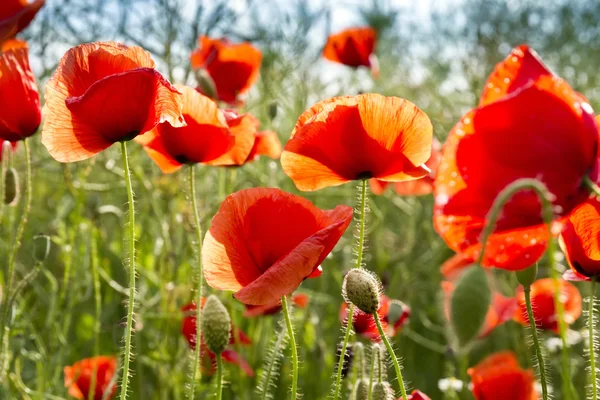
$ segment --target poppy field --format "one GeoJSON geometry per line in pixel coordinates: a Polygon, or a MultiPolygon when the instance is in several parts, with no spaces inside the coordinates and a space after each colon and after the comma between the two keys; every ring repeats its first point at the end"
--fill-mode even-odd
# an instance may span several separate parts
{"type": "Polygon", "coordinates": [[[545,400],[599,400],[597,280],[600,276],[600,129],[599,104],[600,3],[566,0],[512,2],[508,0],[372,1],[364,2],[217,0],[2,0],[0,10],[0,399],[99,400],[124,399],[545,400]]]}

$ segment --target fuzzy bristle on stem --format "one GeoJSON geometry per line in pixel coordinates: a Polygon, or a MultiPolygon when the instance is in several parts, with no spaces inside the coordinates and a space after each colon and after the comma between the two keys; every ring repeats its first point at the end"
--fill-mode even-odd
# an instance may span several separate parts
{"type": "Polygon", "coordinates": [[[527,315],[529,322],[531,333],[533,340],[533,345],[534,349],[537,359],[537,363],[540,377],[540,381],[542,389],[542,399],[547,400],[548,396],[547,381],[545,365],[539,341],[535,319],[532,306],[531,297],[531,288],[532,287],[528,286],[524,288],[524,292],[527,311],[527,315]]]}
{"type": "Polygon", "coordinates": [[[598,400],[598,388],[595,355],[596,344],[595,335],[594,301],[595,297],[595,289],[596,277],[591,277],[590,290],[588,314],[589,346],[590,372],[591,400],[598,400]]]}

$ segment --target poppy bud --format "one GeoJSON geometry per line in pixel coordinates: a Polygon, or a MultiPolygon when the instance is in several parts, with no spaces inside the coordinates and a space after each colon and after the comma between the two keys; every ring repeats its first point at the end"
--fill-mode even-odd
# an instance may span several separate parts
{"type": "Polygon", "coordinates": [[[522,286],[526,287],[530,287],[537,277],[538,268],[537,263],[526,269],[516,271],[516,276],[518,281],[522,286]]]}
{"type": "Polygon", "coordinates": [[[4,199],[4,204],[13,206],[17,204],[20,192],[19,188],[19,184],[17,171],[13,168],[9,168],[6,172],[4,178],[4,188],[5,192],[4,199]]]}
{"type": "Polygon", "coordinates": [[[475,265],[468,268],[461,276],[451,296],[450,303],[450,323],[457,343],[460,348],[467,346],[472,340],[476,338],[484,325],[491,301],[491,291],[489,286],[486,272],[482,267],[475,265]]]}
{"type": "Polygon", "coordinates": [[[216,296],[212,295],[208,297],[203,310],[202,326],[203,332],[203,338],[206,345],[209,350],[217,355],[221,354],[228,344],[230,340],[231,322],[229,314],[227,310],[221,302],[216,296]]]}
{"type": "Polygon", "coordinates": [[[355,384],[353,391],[350,397],[351,400],[368,400],[369,394],[369,380],[365,379],[358,379],[355,384]]]}
{"type": "Polygon", "coordinates": [[[49,236],[44,234],[39,234],[34,236],[34,258],[36,261],[41,263],[44,262],[49,254],[51,244],[49,236]]]}
{"type": "Polygon", "coordinates": [[[354,354],[358,364],[357,366],[357,372],[359,379],[365,377],[366,365],[364,346],[361,342],[357,342],[352,345],[354,354]]]}
{"type": "Polygon", "coordinates": [[[273,101],[269,104],[268,109],[268,114],[270,119],[273,120],[275,119],[278,113],[278,103],[275,101],[273,101]]]}
{"type": "Polygon", "coordinates": [[[199,91],[206,96],[212,99],[217,99],[217,93],[216,86],[213,80],[205,68],[201,68],[196,71],[196,77],[199,91]]]}
{"type": "Polygon", "coordinates": [[[372,400],[394,400],[394,396],[389,383],[384,381],[385,382],[379,382],[375,383],[373,387],[372,400]]]}
{"type": "MultiPolygon", "coordinates": [[[[351,345],[346,347],[346,351],[344,355],[342,366],[342,377],[345,378],[347,377],[354,361],[353,347],[351,345]]],[[[336,360],[340,358],[342,350],[342,343],[338,343],[336,350],[336,360]]]]}
{"type": "Polygon", "coordinates": [[[376,276],[372,273],[361,268],[356,268],[348,272],[345,277],[343,282],[342,291],[343,296],[346,302],[354,305],[367,314],[373,314],[379,309],[380,283],[376,276]]]}

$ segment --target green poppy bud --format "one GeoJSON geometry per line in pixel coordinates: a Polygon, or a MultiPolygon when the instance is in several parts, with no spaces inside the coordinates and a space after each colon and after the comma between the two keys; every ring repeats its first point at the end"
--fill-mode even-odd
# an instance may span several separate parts
{"type": "Polygon", "coordinates": [[[6,205],[15,206],[18,202],[20,190],[19,189],[19,183],[17,171],[13,168],[9,168],[6,172],[4,178],[4,189],[5,191],[4,202],[6,205]]]}
{"type": "Polygon", "coordinates": [[[207,300],[204,307],[202,321],[203,338],[206,345],[209,350],[217,355],[221,354],[228,344],[230,340],[231,322],[229,314],[227,310],[221,302],[215,295],[210,295],[207,300]]]}
{"type": "Polygon", "coordinates": [[[374,274],[361,268],[356,268],[347,273],[343,281],[342,292],[344,298],[347,303],[353,304],[362,311],[368,314],[373,314],[378,310],[380,303],[380,282],[374,274]]]}
{"type": "Polygon", "coordinates": [[[376,382],[373,387],[372,400],[393,400],[395,399],[389,383],[384,381],[385,382],[376,382]]]}

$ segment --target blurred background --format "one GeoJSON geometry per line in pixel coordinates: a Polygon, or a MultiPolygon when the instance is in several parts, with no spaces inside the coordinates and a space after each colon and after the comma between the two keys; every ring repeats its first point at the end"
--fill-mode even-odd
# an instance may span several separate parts
{"type": "MultiPolygon", "coordinates": [[[[429,114],[441,143],[463,113],[476,104],[483,85],[493,67],[515,46],[525,42],[537,50],[550,67],[590,100],[592,106],[600,107],[600,1],[581,0],[319,0],[49,0],[23,36],[29,40],[33,67],[42,87],[67,49],[83,42],[113,40],[146,48],[171,82],[196,85],[189,58],[200,34],[251,42],[263,52],[261,77],[249,94],[244,109],[259,118],[263,128],[275,130],[284,144],[298,116],[316,101],[336,95],[350,95],[368,91],[407,98],[429,114]],[[374,81],[367,70],[355,70],[323,60],[321,52],[328,35],[346,27],[372,25],[379,33],[377,52],[381,67],[380,77],[374,81]]],[[[33,137],[34,189],[33,208],[17,268],[19,278],[33,266],[31,236],[42,231],[52,236],[53,248],[42,273],[20,298],[15,313],[12,347],[15,356],[8,386],[3,389],[6,399],[68,398],[63,386],[62,367],[92,354],[95,319],[91,265],[97,262],[101,287],[101,354],[119,353],[126,277],[122,264],[122,227],[125,222],[126,198],[118,149],[113,148],[88,161],[63,166],[51,159],[37,137],[33,137]]],[[[372,198],[368,229],[367,266],[381,276],[388,296],[403,301],[413,309],[410,323],[394,339],[397,352],[403,359],[405,379],[437,400],[450,395],[439,390],[439,379],[455,376],[466,381],[463,369],[496,349],[516,350],[523,366],[532,366],[523,328],[510,321],[473,350],[469,359],[456,359],[448,349],[440,297],[440,264],[452,255],[431,227],[432,197],[401,197],[390,191],[372,198]]],[[[133,142],[130,147],[137,203],[139,247],[139,280],[134,372],[131,399],[184,399],[189,348],[180,333],[181,319],[180,307],[191,300],[192,228],[184,174],[164,175],[133,142]]],[[[305,282],[299,290],[309,295],[309,307],[294,311],[301,363],[300,386],[305,399],[322,399],[329,393],[341,331],[338,313],[342,300],[340,291],[343,272],[352,266],[352,237],[350,229],[324,265],[323,277],[305,282]]],[[[199,168],[199,196],[204,230],[226,194],[246,187],[273,186],[298,193],[277,162],[266,158],[236,169],[199,168]]],[[[259,375],[280,317],[242,318],[243,306],[221,292],[235,322],[255,343],[240,351],[259,375]]],[[[254,399],[257,378],[244,375],[236,366],[228,366],[225,399],[254,399]]],[[[300,193],[322,208],[355,203],[355,186],[349,184],[312,193],[300,193]]],[[[286,351],[273,398],[286,398],[291,368],[286,351]]],[[[1,231],[0,254],[7,254],[7,237],[19,219],[18,208],[12,207],[1,231]]],[[[576,385],[583,396],[585,362],[582,348],[573,348],[576,385]]],[[[497,273],[498,286],[508,295],[517,286],[512,275],[497,273]]],[[[21,152],[12,160],[15,167],[23,169],[21,152]]],[[[560,368],[557,355],[550,357],[554,372],[560,368]]],[[[457,394],[462,399],[472,398],[466,389],[457,394]]]]}

